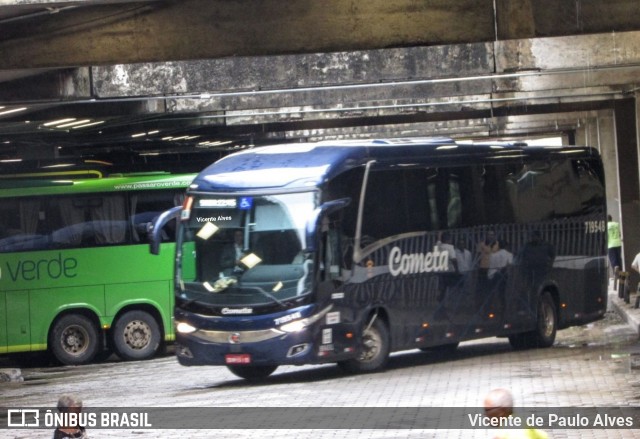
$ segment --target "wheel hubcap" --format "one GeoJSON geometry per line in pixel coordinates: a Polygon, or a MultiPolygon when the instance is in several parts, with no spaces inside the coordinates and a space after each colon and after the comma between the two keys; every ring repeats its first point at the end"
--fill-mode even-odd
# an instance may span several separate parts
{"type": "Polygon", "coordinates": [[[63,331],[61,339],[61,345],[65,352],[75,355],[79,355],[87,350],[87,346],[88,334],[84,329],[78,326],[70,326],[63,331]]]}
{"type": "Polygon", "coordinates": [[[137,320],[136,321],[132,321],[127,324],[124,330],[124,338],[127,345],[134,349],[143,349],[148,345],[151,338],[151,331],[149,326],[144,322],[137,320]]]}
{"type": "Polygon", "coordinates": [[[363,350],[360,357],[360,361],[367,362],[371,361],[376,358],[379,353],[382,344],[382,340],[380,334],[372,328],[370,328],[364,332],[363,337],[363,350]]]}
{"type": "Polygon", "coordinates": [[[552,307],[547,303],[543,303],[541,313],[541,317],[543,328],[543,333],[545,337],[550,337],[553,332],[555,324],[554,319],[552,307]]]}

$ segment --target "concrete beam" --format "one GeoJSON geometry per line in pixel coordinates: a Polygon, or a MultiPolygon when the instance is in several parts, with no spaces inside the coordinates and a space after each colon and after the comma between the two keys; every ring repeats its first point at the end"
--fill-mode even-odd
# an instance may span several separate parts
{"type": "Polygon", "coordinates": [[[493,45],[486,43],[362,51],[321,53],[264,57],[240,57],[211,60],[160,63],[126,64],[92,67],[92,73],[95,96],[102,98],[142,95],[195,94],[223,92],[256,92],[274,90],[366,84],[393,83],[399,81],[454,77],[462,75],[487,75],[493,72],[493,45]]]}
{"type": "Polygon", "coordinates": [[[476,118],[471,118],[447,121],[443,121],[397,124],[375,124],[363,126],[349,126],[337,128],[321,128],[275,131],[265,134],[264,138],[273,142],[286,141],[306,141],[348,139],[431,136],[435,133],[461,140],[465,139],[494,138],[532,139],[554,135],[564,137],[563,141],[567,144],[567,134],[575,131],[578,127],[598,118],[600,113],[595,111],[540,115],[476,118]]]}
{"type": "Polygon", "coordinates": [[[508,72],[534,70],[589,69],[607,66],[618,66],[622,64],[637,64],[640,60],[640,49],[637,44],[640,40],[640,32],[636,31],[619,33],[615,32],[598,34],[560,37],[523,39],[518,40],[502,41],[496,43],[496,72],[508,72]]]}
{"type": "Polygon", "coordinates": [[[492,40],[494,33],[492,0],[429,0],[417,3],[413,0],[370,0],[363,2],[336,0],[300,0],[296,1],[264,0],[183,0],[171,2],[152,2],[98,6],[74,9],[61,14],[5,24],[0,39],[0,69],[51,67],[216,58],[234,56],[252,56],[367,49],[457,43],[492,40]]]}
{"type": "Polygon", "coordinates": [[[571,0],[458,0],[426,0],[417,3],[412,0],[370,0],[363,2],[336,0],[313,1],[243,0],[120,1],[116,0],[0,0],[0,24],[4,28],[0,38],[0,69],[79,66],[194,59],[207,59],[234,56],[253,56],[447,44],[499,41],[541,37],[600,33],[610,31],[617,33],[640,29],[639,7],[636,0],[581,1],[571,0]],[[15,20],[15,8],[43,8],[60,5],[60,13],[37,15],[25,20],[15,20]]]}

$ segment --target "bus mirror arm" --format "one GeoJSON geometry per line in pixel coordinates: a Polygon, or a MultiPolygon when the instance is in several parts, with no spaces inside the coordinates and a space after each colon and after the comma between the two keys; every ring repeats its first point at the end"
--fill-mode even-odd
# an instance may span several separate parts
{"type": "Polygon", "coordinates": [[[341,198],[324,203],[313,211],[313,213],[306,225],[306,233],[305,252],[312,252],[316,250],[316,245],[317,231],[323,218],[328,215],[349,205],[352,199],[348,198],[341,198]]]}
{"type": "Polygon", "coordinates": [[[161,233],[164,226],[170,221],[179,216],[183,206],[176,206],[162,213],[149,224],[147,229],[151,254],[158,255],[160,251],[160,244],[162,240],[161,233]]]}

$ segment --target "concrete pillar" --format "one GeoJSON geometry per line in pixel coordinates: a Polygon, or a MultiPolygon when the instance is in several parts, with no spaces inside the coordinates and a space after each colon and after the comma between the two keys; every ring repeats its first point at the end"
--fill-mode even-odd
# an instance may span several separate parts
{"type": "Polygon", "coordinates": [[[618,150],[616,144],[616,127],[613,110],[601,110],[588,117],[580,119],[577,123],[575,130],[575,145],[581,145],[592,146],[600,152],[602,158],[605,176],[607,208],[608,212],[616,221],[620,221],[621,216],[620,203],[620,185],[618,167],[618,150]]]}
{"type": "MultiPolygon", "coordinates": [[[[625,270],[629,270],[633,258],[640,250],[640,211],[639,206],[640,194],[638,154],[638,133],[637,126],[638,122],[637,99],[627,99],[614,102],[615,129],[617,149],[618,179],[620,190],[619,202],[621,225],[623,240],[623,264],[625,270]]],[[[637,283],[638,277],[636,273],[631,277],[633,289],[637,283]]],[[[611,209],[611,214],[614,218],[615,209],[611,209]]]]}
{"type": "MultiPolygon", "coordinates": [[[[575,145],[582,146],[590,146],[596,148],[603,156],[603,147],[607,146],[615,158],[615,137],[613,131],[613,110],[601,110],[592,114],[590,113],[585,117],[578,120],[575,129],[575,145]],[[603,137],[606,145],[602,145],[600,132],[601,126],[604,128],[609,127],[603,137]]],[[[615,171],[613,175],[617,175],[617,165],[615,171]]],[[[617,188],[617,184],[614,186],[617,188]]]]}

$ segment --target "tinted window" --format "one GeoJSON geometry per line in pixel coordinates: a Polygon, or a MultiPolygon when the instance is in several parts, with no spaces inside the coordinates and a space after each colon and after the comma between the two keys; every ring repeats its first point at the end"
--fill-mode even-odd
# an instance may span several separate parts
{"type": "MultiPolygon", "coordinates": [[[[146,242],[146,225],[163,211],[181,203],[181,191],[146,191],[135,193],[118,193],[11,199],[0,199],[0,252],[4,252],[113,245],[146,242]]],[[[164,240],[173,240],[175,227],[170,225],[164,229],[164,240]]]]}

